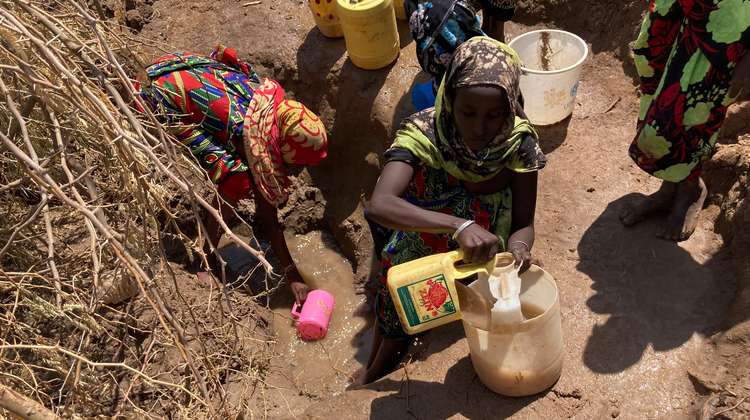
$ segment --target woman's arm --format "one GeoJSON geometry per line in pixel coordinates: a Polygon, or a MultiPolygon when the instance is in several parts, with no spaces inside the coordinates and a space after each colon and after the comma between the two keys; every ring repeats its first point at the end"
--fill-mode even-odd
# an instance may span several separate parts
{"type": "Polygon", "coordinates": [[[526,271],[534,261],[531,254],[531,250],[533,246],[535,233],[534,230],[534,221],[537,196],[537,186],[538,172],[530,172],[528,173],[514,173],[511,179],[512,203],[512,219],[511,234],[508,241],[508,249],[513,255],[518,264],[522,263],[521,272],[526,271]]]}
{"type": "MultiPolygon", "coordinates": [[[[409,184],[414,173],[412,166],[403,162],[393,161],[386,164],[376,185],[371,200],[367,206],[368,217],[380,224],[387,227],[400,230],[436,233],[454,233],[466,220],[453,216],[424,209],[414,205],[401,198],[409,184]]],[[[498,250],[498,241],[496,236],[476,224],[472,224],[458,235],[457,241],[464,252],[464,256],[468,262],[484,262],[494,257],[498,250]]]]}
{"type": "Polygon", "coordinates": [[[464,223],[464,219],[437,212],[426,210],[412,204],[401,198],[413,176],[414,170],[411,165],[403,162],[395,161],[386,164],[376,185],[367,209],[368,216],[383,226],[398,230],[437,233],[452,233],[464,223]]]}
{"type": "Polygon", "coordinates": [[[296,267],[288,249],[284,236],[284,228],[278,221],[277,208],[264,199],[258,192],[255,196],[257,206],[256,213],[261,231],[260,233],[269,240],[273,249],[281,264],[283,272],[290,281],[290,287],[297,303],[300,304],[306,299],[309,288],[304,282],[296,267]]]}

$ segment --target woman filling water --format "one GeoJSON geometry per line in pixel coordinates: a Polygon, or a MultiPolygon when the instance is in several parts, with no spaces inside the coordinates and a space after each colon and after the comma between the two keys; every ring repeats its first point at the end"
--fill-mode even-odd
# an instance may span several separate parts
{"type": "Polygon", "coordinates": [[[439,89],[435,106],[411,116],[402,125],[392,146],[385,153],[386,163],[367,208],[367,216],[371,221],[382,267],[375,300],[377,323],[374,328],[372,352],[365,370],[357,379],[358,384],[372,382],[396,368],[413,340],[404,332],[387,288],[386,273],[390,267],[426,256],[461,248],[466,262],[487,262],[500,251],[509,250],[523,273],[532,262],[531,251],[534,239],[534,218],[537,190],[537,171],[545,166],[546,160],[539,147],[537,133],[528,121],[522,117],[518,99],[520,61],[515,52],[504,44],[487,37],[475,37],[460,46],[451,60],[439,89]]]}

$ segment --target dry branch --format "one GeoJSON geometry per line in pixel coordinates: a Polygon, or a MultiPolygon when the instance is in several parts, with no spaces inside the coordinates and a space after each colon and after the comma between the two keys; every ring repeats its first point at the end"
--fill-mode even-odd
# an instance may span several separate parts
{"type": "MultiPolygon", "coordinates": [[[[0,0],[0,213],[0,365],[0,406],[20,415],[6,400],[37,407],[38,418],[56,418],[50,409],[91,416],[131,413],[134,417],[158,408],[164,413],[187,412],[226,417],[243,410],[226,406],[225,380],[231,373],[259,381],[265,356],[245,353],[238,331],[249,331],[222,282],[212,285],[220,291],[195,302],[185,297],[164,247],[164,235],[177,238],[185,251],[207,265],[202,245],[206,233],[204,217],[216,218],[230,239],[256,257],[259,265],[272,274],[265,256],[235,235],[211,203],[214,192],[204,172],[173,138],[158,114],[135,112],[131,68],[143,65],[136,39],[116,24],[100,21],[106,15],[99,0],[88,5],[79,0],[0,0]],[[192,307],[219,307],[206,316],[196,316],[192,307]],[[151,314],[147,325],[132,311],[151,314]],[[136,290],[140,295],[135,302],[126,301],[136,290]]],[[[268,340],[265,336],[257,344],[261,352],[268,340]]]]}
{"type": "Polygon", "coordinates": [[[1,384],[0,385],[0,407],[7,410],[23,419],[32,420],[55,420],[60,418],[39,403],[24,396],[1,384]]]}

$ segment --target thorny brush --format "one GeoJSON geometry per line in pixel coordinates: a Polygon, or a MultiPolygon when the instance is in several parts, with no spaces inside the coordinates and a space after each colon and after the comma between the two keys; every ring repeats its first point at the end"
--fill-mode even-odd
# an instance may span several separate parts
{"type": "MultiPolygon", "coordinates": [[[[232,240],[256,256],[262,269],[273,275],[264,255],[239,239],[195,186],[206,184],[206,175],[180,147],[152,113],[138,114],[134,109],[130,69],[143,67],[135,37],[97,15],[98,0],[91,7],[76,0],[0,0],[0,257],[0,392],[5,386],[61,415],[230,417],[249,409],[241,403],[229,404],[225,385],[230,380],[242,383],[249,397],[261,383],[270,359],[271,338],[267,334],[267,324],[248,298],[228,292],[223,281],[215,281],[203,297],[188,296],[168,260],[165,239],[178,243],[205,267],[206,257],[202,251],[206,217],[216,217],[232,240]]],[[[0,416],[6,407],[0,397],[0,416]]]]}

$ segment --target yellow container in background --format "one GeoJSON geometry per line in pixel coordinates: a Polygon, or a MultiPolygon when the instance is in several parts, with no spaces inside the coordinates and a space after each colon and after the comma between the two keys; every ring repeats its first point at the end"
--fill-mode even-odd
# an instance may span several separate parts
{"type": "Polygon", "coordinates": [[[406,16],[405,4],[405,0],[393,0],[394,9],[395,13],[397,19],[404,20],[405,20],[409,17],[406,16]]]}
{"type": "Polygon", "coordinates": [[[337,13],[336,0],[308,0],[310,9],[317,27],[324,36],[331,38],[338,38],[343,37],[343,33],[337,13]]]}
{"type": "Polygon", "coordinates": [[[461,319],[461,312],[455,284],[456,280],[480,273],[491,273],[495,267],[495,260],[493,259],[484,264],[478,264],[455,266],[462,259],[462,255],[458,250],[448,253],[432,255],[391,267],[387,274],[387,283],[389,291],[405,332],[412,335],[461,319]]]}
{"type": "Polygon", "coordinates": [[[398,57],[400,49],[399,38],[392,0],[337,0],[337,10],[344,36],[348,53],[353,64],[363,69],[372,70],[382,68],[390,64],[398,57]]]}

